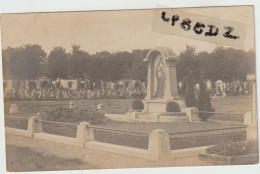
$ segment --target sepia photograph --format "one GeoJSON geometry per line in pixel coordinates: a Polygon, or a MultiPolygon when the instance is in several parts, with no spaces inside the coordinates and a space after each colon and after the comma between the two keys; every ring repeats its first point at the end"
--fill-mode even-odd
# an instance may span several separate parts
{"type": "Polygon", "coordinates": [[[254,5],[234,6],[187,8],[164,8],[125,10],[107,10],[63,12],[12,13],[0,15],[1,33],[4,117],[6,168],[7,172],[19,172],[139,168],[202,166],[253,165],[259,164],[256,71],[254,5]]]}

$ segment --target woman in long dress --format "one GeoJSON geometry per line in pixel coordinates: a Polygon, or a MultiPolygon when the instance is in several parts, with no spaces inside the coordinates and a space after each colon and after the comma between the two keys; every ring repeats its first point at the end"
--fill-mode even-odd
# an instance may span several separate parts
{"type": "Polygon", "coordinates": [[[165,89],[165,85],[166,87],[165,82],[166,78],[165,77],[164,64],[162,59],[161,57],[157,65],[156,70],[157,86],[154,98],[163,98],[165,89]]]}

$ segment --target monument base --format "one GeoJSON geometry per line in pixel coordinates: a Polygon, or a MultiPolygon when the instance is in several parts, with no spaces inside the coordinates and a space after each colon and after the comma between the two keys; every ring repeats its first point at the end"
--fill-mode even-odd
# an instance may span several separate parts
{"type": "Polygon", "coordinates": [[[141,112],[146,114],[149,113],[163,113],[167,112],[166,109],[167,103],[172,101],[178,104],[179,107],[181,112],[185,112],[186,114],[186,106],[184,101],[180,98],[176,98],[168,100],[162,99],[148,100],[144,100],[144,104],[145,106],[143,111],[141,112]]]}
{"type": "Polygon", "coordinates": [[[187,109],[184,101],[180,98],[176,98],[169,100],[161,99],[149,100],[145,100],[143,101],[145,106],[142,112],[139,113],[135,113],[135,119],[138,120],[146,121],[151,122],[189,122],[189,117],[187,116],[186,109],[187,109]],[[172,101],[176,103],[177,103],[180,109],[180,111],[176,112],[167,112],[166,109],[167,103],[172,101]]]}

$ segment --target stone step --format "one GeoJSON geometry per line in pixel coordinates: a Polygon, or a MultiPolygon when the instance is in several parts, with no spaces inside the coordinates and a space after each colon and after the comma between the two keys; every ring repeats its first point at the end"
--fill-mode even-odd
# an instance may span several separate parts
{"type": "Polygon", "coordinates": [[[163,112],[165,113],[161,113],[160,116],[186,116],[186,112],[163,112]]]}
{"type": "Polygon", "coordinates": [[[149,122],[189,122],[189,118],[188,118],[185,113],[185,115],[179,115],[181,114],[174,116],[176,115],[172,116],[168,116],[156,115],[148,114],[150,115],[138,115],[137,119],[138,121],[149,122]]]}

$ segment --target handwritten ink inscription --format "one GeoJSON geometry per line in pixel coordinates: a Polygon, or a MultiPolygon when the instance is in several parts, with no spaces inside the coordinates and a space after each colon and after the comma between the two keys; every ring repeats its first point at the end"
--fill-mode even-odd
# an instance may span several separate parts
{"type": "Polygon", "coordinates": [[[225,45],[230,45],[239,47],[243,47],[246,35],[247,25],[237,22],[224,19],[215,18],[194,14],[179,10],[175,9],[155,9],[155,17],[152,28],[152,31],[182,36],[205,41],[224,44],[225,45]]]}
{"type": "MultiPolygon", "coordinates": [[[[219,30],[217,26],[210,24],[207,25],[209,31],[205,32],[205,36],[216,36],[219,34],[219,30]]],[[[206,25],[202,22],[198,22],[194,21],[196,22],[194,26],[193,27],[193,31],[197,34],[199,35],[202,34],[204,29],[205,29],[206,25]]],[[[189,18],[184,18],[180,24],[180,26],[183,30],[188,31],[191,29],[192,22],[189,18]]],[[[234,29],[233,27],[229,26],[225,26],[224,29],[227,30],[223,35],[224,37],[232,39],[239,39],[239,36],[237,36],[231,35],[231,33],[234,29]]],[[[180,20],[180,17],[177,15],[173,15],[171,18],[171,25],[174,26],[175,26],[176,22],[180,20]]],[[[170,22],[170,18],[166,17],[166,13],[167,12],[163,11],[161,16],[162,20],[166,22],[170,22]]]]}

